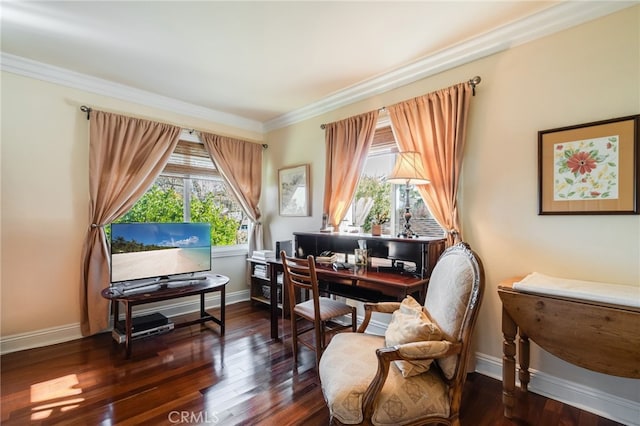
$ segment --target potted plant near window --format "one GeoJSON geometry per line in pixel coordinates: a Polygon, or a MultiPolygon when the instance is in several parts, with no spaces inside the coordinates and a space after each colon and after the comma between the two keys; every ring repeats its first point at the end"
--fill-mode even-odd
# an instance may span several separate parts
{"type": "Polygon", "coordinates": [[[376,213],[372,222],[371,231],[372,236],[380,236],[382,233],[382,225],[389,221],[389,215],[387,211],[382,209],[376,213]]]}

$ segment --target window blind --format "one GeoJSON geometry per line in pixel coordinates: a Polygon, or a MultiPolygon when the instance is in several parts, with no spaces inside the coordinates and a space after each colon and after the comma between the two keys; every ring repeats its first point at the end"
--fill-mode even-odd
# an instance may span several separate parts
{"type": "Polygon", "coordinates": [[[180,140],[176,147],[162,173],[168,174],[194,177],[198,176],[203,177],[218,177],[219,174],[208,153],[202,143],[180,140]]]}
{"type": "Polygon", "coordinates": [[[398,148],[392,131],[391,126],[384,126],[376,129],[371,147],[369,153],[375,155],[375,154],[392,153],[398,152],[398,148]]]}

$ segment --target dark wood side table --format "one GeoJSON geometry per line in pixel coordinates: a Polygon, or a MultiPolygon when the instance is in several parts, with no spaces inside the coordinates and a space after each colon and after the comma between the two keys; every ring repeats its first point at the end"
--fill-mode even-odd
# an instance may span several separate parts
{"type": "Polygon", "coordinates": [[[204,280],[192,281],[195,283],[182,286],[171,286],[163,285],[160,289],[142,293],[122,294],[113,288],[106,288],[101,292],[102,296],[112,302],[112,311],[115,325],[119,318],[119,304],[123,304],[125,311],[125,346],[126,358],[130,358],[132,343],[132,310],[133,306],[196,295],[200,295],[200,317],[194,320],[177,324],[176,327],[180,327],[212,321],[220,326],[220,334],[225,335],[225,291],[229,278],[223,275],[215,274],[208,277],[204,280]],[[218,318],[208,313],[205,308],[205,293],[220,292],[220,317],[218,318]]]}

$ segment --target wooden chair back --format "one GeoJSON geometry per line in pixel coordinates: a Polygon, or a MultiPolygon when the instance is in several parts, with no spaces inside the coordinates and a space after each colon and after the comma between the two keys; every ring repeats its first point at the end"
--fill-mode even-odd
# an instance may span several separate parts
{"type": "Polygon", "coordinates": [[[283,250],[281,256],[285,277],[284,281],[287,286],[290,312],[294,311],[295,305],[301,302],[303,297],[310,297],[314,302],[315,312],[319,312],[318,301],[320,296],[314,257],[310,255],[305,258],[288,257],[283,250]]]}

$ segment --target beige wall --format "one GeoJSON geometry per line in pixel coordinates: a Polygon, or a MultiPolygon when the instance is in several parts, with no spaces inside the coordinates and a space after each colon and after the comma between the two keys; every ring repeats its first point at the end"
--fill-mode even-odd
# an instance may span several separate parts
{"type": "MultiPolygon", "coordinates": [[[[574,278],[640,285],[640,216],[537,216],[537,131],[551,128],[640,113],[640,6],[598,20],[474,62],[268,134],[262,204],[268,247],[274,240],[292,238],[291,232],[320,228],[324,177],[324,133],[319,127],[321,123],[333,121],[436,90],[480,74],[483,80],[472,105],[461,192],[462,216],[465,238],[482,257],[486,268],[487,289],[477,331],[477,353],[500,360],[502,339],[500,332],[500,303],[495,290],[501,279],[534,271],[574,278]],[[276,179],[278,167],[311,163],[312,217],[284,219],[278,216],[276,179]]],[[[258,141],[262,136],[4,72],[1,77],[1,261],[1,336],[33,333],[67,325],[77,326],[79,315],[80,258],[82,243],[88,224],[88,168],[87,121],[78,108],[82,104],[258,141]]],[[[533,352],[532,366],[540,371],[634,401],[640,398],[638,381],[609,377],[574,367],[538,350],[533,352]]],[[[244,289],[244,261],[214,260],[214,269],[233,276],[230,290],[244,289]]]]}
{"type": "MultiPolygon", "coordinates": [[[[461,190],[461,207],[464,237],[483,259],[486,271],[487,286],[477,330],[477,353],[500,360],[502,355],[501,306],[496,289],[500,280],[534,271],[570,278],[640,286],[640,215],[588,216],[537,216],[537,131],[640,113],[640,7],[635,7],[468,64],[378,96],[268,134],[270,168],[266,174],[265,213],[270,218],[268,234],[273,240],[291,238],[292,231],[317,230],[321,222],[325,162],[324,133],[319,127],[321,123],[333,121],[436,90],[481,75],[482,81],[472,102],[461,190]],[[312,173],[312,218],[283,218],[277,216],[276,170],[280,167],[310,162],[312,173]]],[[[560,378],[577,382],[629,400],[640,401],[640,381],[609,377],[572,366],[534,348],[531,367],[560,378]]]]}
{"type": "MultiPolygon", "coordinates": [[[[79,320],[79,294],[82,245],[88,225],[88,122],[79,107],[86,104],[100,109],[173,123],[179,125],[257,141],[262,140],[262,135],[230,128],[66,87],[3,72],[1,79],[2,136],[1,244],[2,248],[1,295],[1,336],[6,336],[66,326],[77,327],[79,320]]],[[[230,261],[213,258],[213,270],[230,276],[231,281],[227,292],[246,290],[244,267],[244,259],[230,261]]]]}

